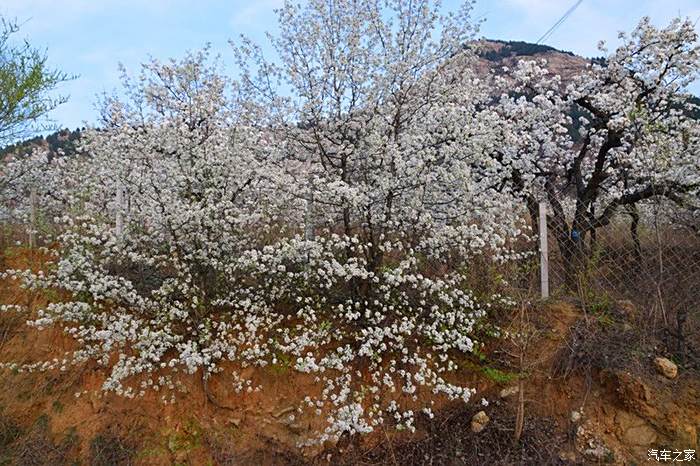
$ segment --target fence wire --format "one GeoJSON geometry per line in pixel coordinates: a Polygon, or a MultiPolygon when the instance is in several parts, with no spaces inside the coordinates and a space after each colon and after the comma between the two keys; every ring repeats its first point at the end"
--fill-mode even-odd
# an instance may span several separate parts
{"type": "Polygon", "coordinates": [[[671,348],[683,359],[700,346],[700,223],[697,216],[684,211],[679,207],[663,201],[657,201],[622,210],[606,226],[582,233],[569,229],[567,239],[553,229],[550,220],[547,232],[549,250],[547,255],[550,296],[560,299],[566,297],[578,299],[584,310],[603,313],[612,308],[621,309],[647,330],[660,332],[671,348]]]}

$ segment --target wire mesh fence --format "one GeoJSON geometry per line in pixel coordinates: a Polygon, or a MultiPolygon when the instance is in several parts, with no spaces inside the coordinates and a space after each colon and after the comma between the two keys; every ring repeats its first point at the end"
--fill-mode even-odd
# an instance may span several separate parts
{"type": "MultiPolygon", "coordinates": [[[[576,231],[568,221],[564,230],[553,221],[555,208],[546,201],[539,204],[539,219],[530,218],[530,222],[543,234],[525,241],[515,248],[532,252],[528,260],[517,265],[495,264],[487,258],[471,258],[474,291],[488,293],[494,276],[508,276],[508,292],[515,293],[524,300],[535,298],[576,299],[584,311],[603,312],[612,307],[626,308],[640,327],[652,332],[660,332],[669,346],[681,358],[697,359],[694,353],[700,346],[700,213],[662,200],[621,208],[608,224],[582,232],[576,231]]],[[[25,244],[30,247],[46,244],[47,237],[55,237],[55,227],[42,214],[35,200],[31,200],[28,211],[16,217],[6,216],[0,230],[0,245],[25,244]]],[[[446,264],[438,260],[436,267],[443,268],[446,264]]],[[[117,227],[124,220],[116,217],[117,227]]]]}
{"type": "Polygon", "coordinates": [[[583,310],[602,313],[613,307],[623,310],[643,328],[660,334],[670,348],[681,358],[694,358],[693,348],[698,348],[700,340],[700,235],[695,225],[677,221],[678,207],[659,201],[622,210],[605,226],[589,230],[584,233],[569,229],[566,238],[548,222],[546,235],[549,248],[545,258],[541,259],[542,273],[548,276],[549,293],[553,298],[573,297],[579,300],[583,310]]]}

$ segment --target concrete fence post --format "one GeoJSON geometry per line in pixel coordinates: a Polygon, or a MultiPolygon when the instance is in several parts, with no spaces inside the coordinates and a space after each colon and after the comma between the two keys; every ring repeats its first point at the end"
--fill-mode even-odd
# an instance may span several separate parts
{"type": "Polygon", "coordinates": [[[309,193],[310,198],[305,201],[304,227],[304,238],[306,241],[310,241],[314,239],[314,234],[313,211],[313,199],[309,193]]]}
{"type": "Polygon", "coordinates": [[[32,187],[30,191],[30,214],[29,237],[29,247],[32,249],[36,247],[36,241],[37,219],[37,197],[36,188],[32,187]]]}
{"type": "Polygon", "coordinates": [[[307,190],[304,208],[304,238],[306,241],[310,241],[314,239],[314,204],[314,200],[313,179],[311,171],[311,160],[309,159],[305,164],[304,170],[305,169],[307,181],[306,192],[307,190]]]}
{"type": "Polygon", "coordinates": [[[547,299],[549,296],[549,269],[548,246],[547,212],[547,206],[545,202],[539,202],[539,238],[540,260],[541,295],[542,299],[547,299]]]}

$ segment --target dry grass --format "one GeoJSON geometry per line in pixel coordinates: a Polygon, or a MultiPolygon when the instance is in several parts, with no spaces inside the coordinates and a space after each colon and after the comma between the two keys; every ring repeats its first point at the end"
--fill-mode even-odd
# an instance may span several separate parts
{"type": "Polygon", "coordinates": [[[128,466],[133,465],[138,452],[138,448],[134,439],[126,439],[111,429],[95,435],[90,442],[90,466],[128,466]]]}
{"type": "Polygon", "coordinates": [[[700,289],[697,285],[700,281],[700,237],[667,226],[647,227],[640,230],[639,250],[634,244],[627,224],[621,221],[599,231],[596,242],[592,247],[588,245],[588,254],[583,259],[584,263],[578,264],[578,281],[573,290],[566,280],[566,265],[555,243],[550,247],[550,285],[556,298],[576,298],[581,309],[592,312],[612,311],[620,300],[630,301],[635,307],[635,315],[628,318],[628,323],[638,331],[640,338],[656,340],[665,347],[663,351],[688,368],[700,369],[700,289]]]}
{"type": "Polygon", "coordinates": [[[497,404],[486,409],[492,419],[483,431],[477,434],[470,430],[471,417],[481,408],[468,408],[460,407],[445,411],[429,422],[424,420],[420,426],[425,433],[421,440],[395,441],[387,437],[387,441],[378,444],[370,449],[332,449],[317,457],[316,464],[365,465],[476,465],[484,464],[507,465],[536,464],[540,465],[565,464],[558,457],[561,446],[566,443],[566,438],[553,419],[534,417],[528,418],[519,443],[513,443],[515,420],[514,414],[510,408],[503,404],[497,404]]]}
{"type": "Polygon", "coordinates": [[[53,440],[49,427],[49,421],[48,416],[44,415],[37,419],[27,433],[18,438],[11,446],[10,450],[15,459],[15,464],[19,466],[52,466],[70,463],[70,459],[76,457],[79,441],[74,430],[67,431],[61,440],[53,440]]]}
{"type": "Polygon", "coordinates": [[[624,314],[612,304],[609,308],[586,312],[572,325],[563,344],[556,354],[553,364],[553,375],[565,378],[573,374],[589,376],[592,372],[605,369],[612,370],[631,370],[637,373],[648,373],[648,355],[654,351],[654,346],[658,341],[630,323],[624,314]]]}

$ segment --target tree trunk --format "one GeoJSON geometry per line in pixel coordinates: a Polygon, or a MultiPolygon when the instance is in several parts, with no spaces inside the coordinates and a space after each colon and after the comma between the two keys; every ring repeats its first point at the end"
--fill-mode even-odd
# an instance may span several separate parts
{"type": "Polygon", "coordinates": [[[638,264],[641,264],[643,259],[640,239],[639,236],[639,227],[640,217],[639,212],[637,206],[633,204],[628,209],[629,213],[631,217],[630,232],[631,236],[634,246],[634,257],[638,264]]]}
{"type": "Polygon", "coordinates": [[[571,226],[569,226],[563,207],[557,198],[557,194],[552,186],[547,186],[548,199],[552,208],[552,214],[549,219],[549,223],[554,234],[560,254],[563,260],[565,285],[569,290],[576,290],[578,278],[581,268],[586,264],[585,250],[583,246],[583,239],[585,228],[581,208],[577,206],[577,213],[571,226]]]}

